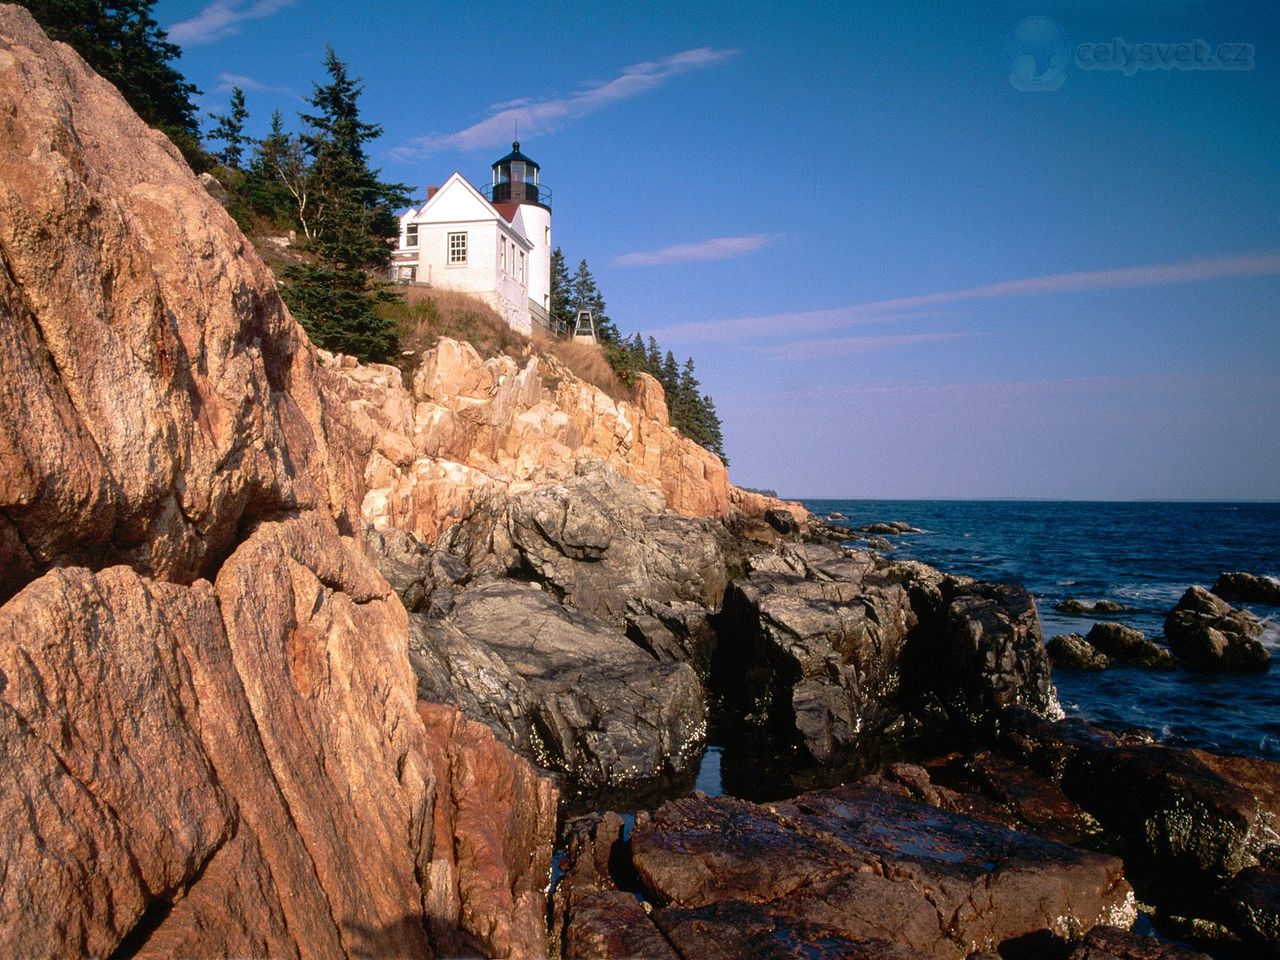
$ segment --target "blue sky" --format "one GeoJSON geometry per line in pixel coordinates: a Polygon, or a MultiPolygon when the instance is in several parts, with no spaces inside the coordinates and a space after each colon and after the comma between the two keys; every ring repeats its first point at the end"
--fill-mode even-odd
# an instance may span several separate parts
{"type": "Polygon", "coordinates": [[[363,113],[386,128],[373,153],[385,176],[423,189],[456,169],[481,182],[515,130],[554,193],[553,234],[571,260],[588,259],[622,330],[652,333],[681,357],[693,354],[701,380],[719,404],[734,481],[796,496],[1147,499],[1280,499],[1280,21],[1270,3],[1191,2],[918,4],[884,3],[407,4],[383,0],[357,5],[298,0],[160,0],[155,15],[185,51],[179,66],[202,90],[205,109],[224,110],[231,84],[245,87],[255,133],[279,107],[294,124],[329,43],[364,81],[363,113]]]}

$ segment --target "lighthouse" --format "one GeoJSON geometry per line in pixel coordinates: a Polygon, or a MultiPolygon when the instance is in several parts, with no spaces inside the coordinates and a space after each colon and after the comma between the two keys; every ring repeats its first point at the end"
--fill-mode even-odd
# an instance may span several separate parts
{"type": "Polygon", "coordinates": [[[428,186],[424,205],[407,211],[400,217],[400,232],[391,258],[392,278],[398,282],[464,291],[485,300],[514,328],[527,335],[535,325],[554,332],[550,317],[551,215],[551,192],[541,181],[540,165],[521,152],[516,141],[511,152],[493,163],[490,183],[477,189],[456,171],[438,188],[428,186]]]}
{"type": "Polygon", "coordinates": [[[493,163],[489,199],[515,225],[518,217],[524,236],[534,244],[529,254],[528,295],[531,311],[545,323],[550,312],[551,224],[551,191],[540,183],[540,164],[521,152],[519,141],[513,141],[511,152],[493,163]],[[516,208],[508,214],[512,205],[516,208]]]}

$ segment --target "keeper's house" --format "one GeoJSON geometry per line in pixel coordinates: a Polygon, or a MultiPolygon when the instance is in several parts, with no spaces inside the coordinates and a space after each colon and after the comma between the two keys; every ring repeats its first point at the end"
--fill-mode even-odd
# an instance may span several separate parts
{"type": "Polygon", "coordinates": [[[539,183],[540,166],[521,152],[516,141],[511,153],[492,164],[492,180],[486,189],[477,189],[455,171],[440,188],[429,188],[426,202],[421,208],[408,210],[400,219],[400,234],[392,261],[392,277],[397,281],[468,292],[488,301],[513,328],[528,334],[535,323],[547,328],[550,308],[551,220],[551,192],[539,183]]]}

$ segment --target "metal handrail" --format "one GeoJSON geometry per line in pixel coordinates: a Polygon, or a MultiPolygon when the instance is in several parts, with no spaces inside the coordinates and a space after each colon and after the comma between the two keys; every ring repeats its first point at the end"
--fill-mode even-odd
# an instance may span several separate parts
{"type": "Polygon", "coordinates": [[[490,183],[479,188],[481,194],[491,203],[500,202],[533,202],[548,208],[552,207],[552,190],[542,183],[535,184],[527,181],[522,184],[527,191],[536,195],[536,200],[528,197],[524,200],[513,200],[509,198],[494,201],[495,188],[508,188],[519,181],[503,181],[496,184],[490,183]]]}

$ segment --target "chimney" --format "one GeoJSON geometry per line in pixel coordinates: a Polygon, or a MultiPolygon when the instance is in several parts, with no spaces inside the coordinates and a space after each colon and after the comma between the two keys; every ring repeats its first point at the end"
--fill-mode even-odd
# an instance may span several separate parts
{"type": "Polygon", "coordinates": [[[438,186],[428,186],[427,189],[426,198],[428,201],[438,192],[439,188],[438,186]]]}

